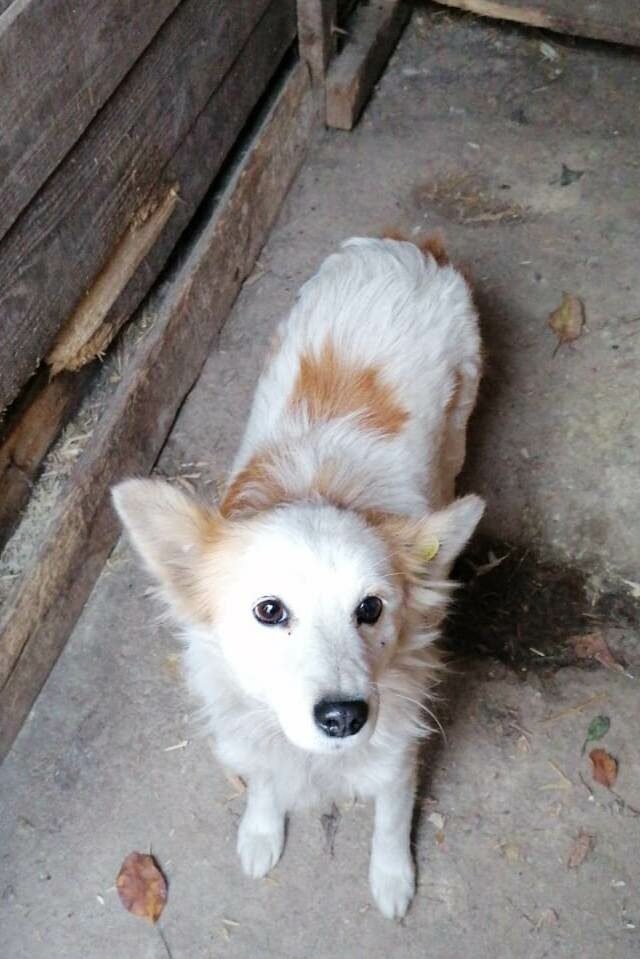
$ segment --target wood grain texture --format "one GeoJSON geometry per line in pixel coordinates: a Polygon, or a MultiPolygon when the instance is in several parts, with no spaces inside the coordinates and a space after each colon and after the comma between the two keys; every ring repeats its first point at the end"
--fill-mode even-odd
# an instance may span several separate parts
{"type": "Polygon", "coordinates": [[[180,405],[195,379],[245,277],[249,274],[303,156],[312,133],[317,112],[306,64],[294,66],[245,155],[230,179],[181,267],[166,281],[149,303],[155,321],[135,354],[54,511],[40,547],[7,604],[0,623],[0,756],[5,754],[58,655],[119,532],[109,500],[109,486],[126,476],[150,471],[180,405]]]}
{"type": "Polygon", "coordinates": [[[640,47],[640,4],[635,0],[540,0],[436,0],[443,5],[473,12],[482,16],[513,21],[527,25],[573,35],[640,47]]]}
{"type": "Polygon", "coordinates": [[[165,195],[173,181],[163,178],[164,171],[238,56],[240,50],[269,5],[267,0],[238,0],[232,5],[225,0],[183,0],[76,145],[0,244],[0,338],[4,344],[0,364],[0,409],[7,406],[51,346],[55,335],[110,258],[114,249],[141,206],[165,195]]]}
{"type": "Polygon", "coordinates": [[[3,426],[0,442],[0,550],[18,522],[20,513],[30,496],[33,485],[37,478],[46,454],[75,408],[80,401],[86,381],[86,376],[75,377],[65,374],[50,383],[47,372],[43,370],[34,380],[3,426]]]}
{"type": "Polygon", "coordinates": [[[338,34],[334,31],[338,16],[336,0],[297,0],[298,20],[298,42],[301,59],[308,64],[314,83],[319,84],[323,82],[329,62],[336,52],[338,34]]]}
{"type": "Polygon", "coordinates": [[[269,7],[245,43],[240,54],[220,85],[212,95],[197,120],[163,172],[162,180],[177,183],[179,190],[179,200],[152,248],[110,309],[88,350],[104,349],[138,306],[165,264],[183,230],[190,220],[271,78],[294,39],[296,30],[293,0],[271,0],[269,7]]]}
{"type": "Polygon", "coordinates": [[[0,17],[0,226],[1,238],[43,183],[77,140],[178,4],[179,0],[89,0],[77,4],[61,3],[57,0],[14,0],[0,17]]]}
{"type": "Polygon", "coordinates": [[[157,204],[139,212],[118,244],[111,258],[58,335],[46,359],[53,377],[64,370],[74,371],[85,365],[107,348],[111,336],[97,336],[114,304],[162,232],[175,209],[178,199],[178,184],[174,184],[157,204]]]}
{"type": "Polygon", "coordinates": [[[410,15],[410,9],[405,0],[374,0],[366,7],[358,7],[348,23],[349,40],[328,71],[326,85],[326,121],[328,126],[345,130],[352,129],[359,117],[387,60],[391,54],[410,15]]]}

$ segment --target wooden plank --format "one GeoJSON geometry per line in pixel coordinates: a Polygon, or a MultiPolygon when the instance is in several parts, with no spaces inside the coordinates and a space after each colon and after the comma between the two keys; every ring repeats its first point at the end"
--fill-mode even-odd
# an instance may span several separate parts
{"type": "Polygon", "coordinates": [[[635,0],[576,0],[436,0],[441,4],[492,18],[503,19],[567,34],[640,47],[640,4],[635,0]]]}
{"type": "MultiPolygon", "coordinates": [[[[241,54],[209,101],[193,130],[180,147],[165,175],[178,177],[184,186],[179,201],[172,187],[157,207],[143,210],[116,249],[116,253],[61,333],[48,360],[53,372],[77,369],[105,351],[111,340],[147,292],[202,198],[296,33],[292,6],[277,0],[268,9],[245,44],[241,54]],[[153,241],[153,249],[121,294],[117,295],[153,241]]],[[[4,431],[6,443],[0,438],[0,547],[15,526],[48,450],[82,392],[86,378],[63,376],[49,384],[39,374],[11,415],[4,431]]]]}
{"type": "Polygon", "coordinates": [[[280,92],[179,269],[161,286],[146,308],[153,314],[153,323],[136,352],[57,505],[37,553],[13,593],[0,620],[0,754],[5,754],[66,640],[109,551],[119,533],[109,501],[109,487],[124,476],[148,472],[155,461],[182,400],[195,381],[215,337],[243,281],[252,268],[310,140],[317,111],[306,65],[297,64],[288,75],[280,92]]]}
{"type": "Polygon", "coordinates": [[[270,3],[266,0],[183,0],[68,156],[0,244],[0,338],[4,344],[0,366],[0,409],[8,405],[50,347],[59,329],[111,257],[119,241],[141,207],[165,195],[173,182],[163,180],[164,172],[270,3]]]}
{"type": "Polygon", "coordinates": [[[323,83],[328,65],[337,48],[337,33],[335,29],[337,22],[337,0],[297,0],[298,20],[298,42],[301,59],[308,64],[314,83],[319,84],[323,83]]]}
{"type": "MultiPolygon", "coordinates": [[[[163,181],[179,185],[179,199],[148,254],[115,301],[93,339],[87,343],[84,359],[104,351],[116,333],[136,309],[162,269],[182,232],[198,206],[249,116],[295,37],[296,28],[293,3],[289,0],[271,0],[270,5],[243,47],[242,51],[220,85],[213,94],[190,131],[163,172],[163,181]]],[[[125,257],[132,253],[125,243],[125,257]]]]}
{"type": "Polygon", "coordinates": [[[175,8],[180,0],[85,0],[80,4],[61,3],[57,0],[14,0],[0,16],[0,137],[0,239],[76,141],[175,8]]]}
{"type": "Polygon", "coordinates": [[[348,41],[328,72],[326,87],[326,121],[328,126],[345,130],[352,129],[359,117],[385,64],[393,50],[410,15],[410,9],[405,0],[373,0],[369,5],[357,8],[348,25],[348,41]]]}
{"type": "Polygon", "coordinates": [[[12,410],[4,426],[0,440],[0,550],[9,537],[19,519],[19,514],[29,499],[33,485],[48,451],[80,400],[86,380],[86,376],[74,377],[66,374],[50,382],[47,373],[44,369],[34,380],[25,394],[12,410]]]}
{"type": "Polygon", "coordinates": [[[69,319],[60,331],[52,348],[46,359],[54,376],[65,370],[74,371],[85,365],[107,348],[109,340],[106,336],[98,336],[112,307],[160,236],[176,206],[178,198],[177,184],[171,186],[164,197],[155,205],[137,216],[122,238],[108,263],[69,319]]]}

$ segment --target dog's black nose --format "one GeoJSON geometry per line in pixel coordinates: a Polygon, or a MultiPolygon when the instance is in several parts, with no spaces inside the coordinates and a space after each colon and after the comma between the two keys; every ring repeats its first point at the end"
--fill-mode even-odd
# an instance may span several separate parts
{"type": "Polygon", "coordinates": [[[365,700],[337,701],[322,700],[314,706],[314,718],[317,726],[329,737],[342,738],[357,734],[366,723],[368,715],[368,704],[365,700]]]}

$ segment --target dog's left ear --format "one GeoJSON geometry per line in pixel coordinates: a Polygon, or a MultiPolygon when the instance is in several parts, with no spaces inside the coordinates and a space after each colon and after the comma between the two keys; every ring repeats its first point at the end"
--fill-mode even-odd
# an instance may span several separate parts
{"type": "Polygon", "coordinates": [[[414,563],[423,567],[426,574],[430,574],[435,578],[446,578],[454,561],[467,544],[483,514],[486,503],[478,496],[471,494],[458,499],[445,508],[431,514],[420,521],[414,531],[412,547],[414,563]]]}
{"type": "Polygon", "coordinates": [[[226,524],[216,511],[196,501],[163,481],[147,479],[132,479],[121,483],[112,490],[114,506],[135,548],[145,565],[160,585],[165,596],[179,617],[190,622],[207,623],[211,616],[211,598],[209,594],[208,578],[203,575],[205,563],[224,535],[226,524]]]}

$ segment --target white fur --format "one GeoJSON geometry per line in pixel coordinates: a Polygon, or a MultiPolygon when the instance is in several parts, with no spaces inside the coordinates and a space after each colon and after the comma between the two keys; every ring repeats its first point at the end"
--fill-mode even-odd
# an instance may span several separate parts
{"type": "Polygon", "coordinates": [[[286,813],[294,809],[358,795],[376,800],[370,874],[373,896],[385,916],[402,917],[414,893],[414,868],[409,849],[417,743],[431,729],[424,699],[436,679],[437,659],[433,645],[447,598],[446,579],[452,562],[473,531],[484,506],[476,496],[452,503],[455,478],[464,461],[466,422],[475,402],[481,363],[477,319],[465,281],[453,267],[440,267],[412,244],[392,240],[351,239],[303,286],[289,319],[280,327],[278,349],[259,381],[246,432],[230,481],[262,450],[272,450],[270,470],[287,495],[283,506],[268,504],[222,524],[233,546],[216,564],[198,539],[183,496],[149,481],[127,481],[115,491],[115,502],[133,541],[185,621],[186,669],[189,686],[198,695],[221,762],[248,781],[248,804],[239,830],[238,849],[244,870],[251,876],[265,876],[282,854],[286,813]],[[377,368],[408,417],[399,433],[366,429],[356,413],[310,423],[304,410],[292,408],[291,397],[302,355],[319,355],[328,339],[346,364],[377,368]],[[324,697],[368,700],[370,718],[357,736],[331,740],[313,723],[313,705],[324,697]],[[389,514],[412,530],[415,574],[409,583],[400,580],[390,542],[366,517],[366,509],[389,514]],[[207,571],[217,598],[213,619],[184,613],[191,561],[207,571]],[[252,608],[263,596],[278,596],[292,612],[286,628],[265,626],[254,619],[252,608]],[[350,509],[340,508],[312,491],[313,479],[329,463],[337,488],[348,490],[350,509]],[[375,626],[357,626],[353,612],[362,597],[374,594],[384,601],[383,615],[375,626]],[[437,537],[439,554],[420,571],[419,544],[437,537]]]}

